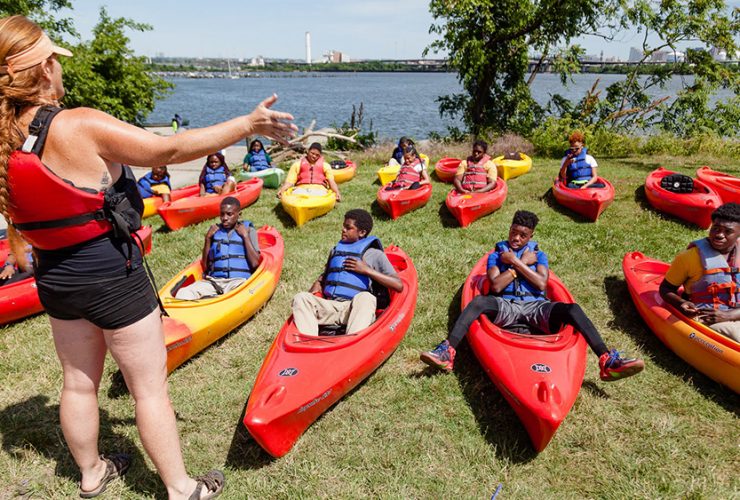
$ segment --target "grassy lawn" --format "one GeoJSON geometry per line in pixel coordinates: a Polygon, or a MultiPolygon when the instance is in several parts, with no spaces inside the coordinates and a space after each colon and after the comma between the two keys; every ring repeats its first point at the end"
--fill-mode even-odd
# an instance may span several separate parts
{"type": "MultiPolygon", "coordinates": [[[[224,498],[390,497],[395,498],[489,498],[499,483],[504,483],[500,498],[731,498],[740,491],[738,468],[740,398],[696,371],[662,345],[644,325],[631,301],[621,272],[621,259],[626,251],[639,250],[666,261],[705,232],[653,211],[647,204],[642,187],[647,173],[661,164],[689,174],[705,163],[738,176],[740,164],[685,158],[599,159],[601,173],[615,185],[617,198],[596,223],[589,223],[557,205],[548,190],[560,162],[536,158],[532,172],[509,182],[508,200],[499,211],[461,230],[443,205],[449,185],[434,181],[434,196],[426,207],[392,222],[376,205],[375,172],[382,162],[380,155],[362,154],[357,178],[339,186],[345,199],[332,213],[296,229],[269,189],[242,214],[256,223],[278,227],[287,245],[280,287],[265,308],[246,324],[170,375],[170,393],[177,415],[187,467],[194,475],[218,466],[225,469],[228,483],[224,498]],[[241,424],[245,404],[262,359],[289,312],[292,295],[309,287],[339,236],[344,211],[354,207],[371,208],[377,222],[374,231],[386,244],[397,243],[413,258],[420,278],[418,304],[411,328],[393,356],[373,375],[308,429],[289,455],[274,461],[251,439],[241,424]],[[542,220],[534,235],[554,269],[592,319],[609,345],[646,359],[646,372],[632,379],[611,384],[599,382],[596,356],[589,354],[586,376],[579,398],[547,449],[539,455],[532,451],[527,434],[514,413],[483,372],[464,342],[453,375],[431,373],[417,358],[443,338],[459,312],[460,288],[474,262],[506,235],[515,209],[534,210],[542,220]]],[[[58,427],[58,405],[61,377],[45,315],[2,328],[0,344],[0,497],[66,498],[76,496],[79,475],[58,427]]],[[[132,399],[122,386],[115,364],[109,359],[100,393],[102,451],[132,453],[136,459],[124,482],[113,482],[105,498],[165,497],[165,492],[140,443],[133,418],[132,399]]],[[[160,285],[199,255],[209,221],[170,234],[154,216],[154,249],[150,262],[160,285]]],[[[431,151],[434,162],[445,150],[431,151]]]]}

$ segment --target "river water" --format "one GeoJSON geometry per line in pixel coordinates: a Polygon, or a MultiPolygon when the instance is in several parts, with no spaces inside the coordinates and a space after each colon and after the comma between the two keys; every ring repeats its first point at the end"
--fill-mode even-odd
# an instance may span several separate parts
{"type": "MultiPolygon", "coordinates": [[[[439,118],[437,96],[455,93],[461,90],[456,74],[450,73],[263,73],[255,77],[235,79],[199,79],[175,78],[171,80],[176,86],[173,93],[159,102],[151,115],[147,118],[147,122],[170,122],[175,112],[190,120],[190,127],[207,126],[250,111],[262,99],[274,92],[280,96],[275,108],[293,113],[299,128],[307,127],[315,119],[317,128],[336,125],[349,120],[353,105],[364,104],[364,130],[371,125],[381,138],[395,138],[406,134],[417,139],[427,138],[430,132],[444,133],[449,125],[461,125],[452,120],[439,118]]],[[[569,86],[562,86],[556,74],[539,74],[532,86],[532,94],[539,103],[545,105],[553,94],[560,94],[570,99],[580,99],[596,80],[601,80],[597,88],[604,90],[612,83],[624,79],[624,75],[602,74],[576,74],[569,86]]],[[[674,95],[681,86],[681,77],[673,77],[665,89],[657,89],[652,93],[656,96],[674,95]]],[[[730,95],[730,91],[721,91],[717,97],[723,100],[730,95]]]]}

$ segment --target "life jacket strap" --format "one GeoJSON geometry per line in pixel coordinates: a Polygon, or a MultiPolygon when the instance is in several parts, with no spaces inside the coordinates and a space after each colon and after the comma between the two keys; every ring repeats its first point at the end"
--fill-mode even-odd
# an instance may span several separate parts
{"type": "Polygon", "coordinates": [[[29,135],[26,139],[21,149],[23,152],[36,154],[40,159],[42,154],[48,134],[49,126],[51,121],[63,108],[46,105],[40,107],[29,126],[29,135]]]}
{"type": "Polygon", "coordinates": [[[59,219],[44,221],[35,221],[23,223],[13,223],[14,227],[20,231],[26,231],[61,228],[83,224],[92,221],[103,221],[107,219],[104,209],[100,209],[95,211],[75,216],[59,219]]]}

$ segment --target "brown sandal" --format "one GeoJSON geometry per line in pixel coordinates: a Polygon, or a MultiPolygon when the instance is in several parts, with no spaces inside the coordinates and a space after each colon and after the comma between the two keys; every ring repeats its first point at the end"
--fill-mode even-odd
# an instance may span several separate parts
{"type": "Polygon", "coordinates": [[[106,471],[98,486],[95,489],[86,491],[80,488],[79,496],[82,498],[93,498],[103,493],[106,489],[108,484],[115,479],[123,476],[129,468],[131,461],[131,456],[124,454],[115,454],[110,456],[100,455],[100,457],[106,464],[106,471]]]}
{"type": "Polygon", "coordinates": [[[193,478],[197,481],[197,485],[194,491],[189,498],[189,500],[205,500],[214,498],[220,495],[225,485],[225,475],[220,471],[215,469],[208,472],[207,474],[193,478]],[[201,491],[204,486],[208,492],[207,494],[201,497],[201,491]]]}

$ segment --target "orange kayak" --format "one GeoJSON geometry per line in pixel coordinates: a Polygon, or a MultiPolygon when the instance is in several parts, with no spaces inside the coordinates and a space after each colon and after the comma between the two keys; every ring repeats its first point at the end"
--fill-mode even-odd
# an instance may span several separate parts
{"type": "Polygon", "coordinates": [[[456,158],[443,157],[435,165],[435,172],[439,180],[450,183],[452,182],[454,178],[461,160],[456,158]]]}
{"type": "MultiPolygon", "coordinates": [[[[569,326],[554,335],[538,335],[514,333],[497,327],[483,314],[479,319],[472,324],[467,338],[471,348],[489,377],[515,411],[526,428],[534,447],[538,452],[544,450],[567,415],[575,402],[584,378],[586,363],[586,340],[569,326]]],[[[489,282],[486,277],[487,253],[474,266],[464,285],[461,302],[463,309],[475,297],[486,291],[489,282]]],[[[573,303],[574,299],[562,282],[550,270],[546,293],[550,300],[573,303]]]]}
{"type": "Polygon", "coordinates": [[[377,195],[377,201],[381,208],[395,220],[405,214],[423,206],[428,202],[432,194],[432,184],[422,185],[419,189],[412,190],[408,189],[390,190],[386,190],[384,185],[379,189],[377,195]]]}
{"type": "Polygon", "coordinates": [[[329,408],[374,372],[394,351],[404,336],[414,316],[418,287],[416,270],[410,257],[398,247],[391,246],[384,250],[405,286],[402,293],[391,292],[390,305],[379,314],[375,322],[368,328],[352,335],[326,336],[305,336],[298,331],[291,317],[282,327],[265,358],[250,394],[243,423],[257,442],[272,456],[279,457],[287,454],[304,431],[329,408]]]}
{"type": "Polygon", "coordinates": [[[490,191],[481,193],[459,193],[456,189],[452,189],[448,194],[446,200],[446,205],[449,210],[458,221],[462,227],[466,227],[474,221],[499,209],[503,204],[507,196],[508,190],[507,184],[502,178],[498,178],[495,188],[490,191]]]}
{"type": "Polygon", "coordinates": [[[659,293],[659,287],[669,267],[668,263],[647,257],[640,252],[631,252],[624,255],[622,267],[629,291],[636,308],[653,333],[673,352],[707,376],[740,394],[740,344],[702,324],[685,316],[664,301],[659,293]]]}
{"type": "Polygon", "coordinates": [[[716,190],[722,199],[723,203],[727,203],[731,202],[740,203],[740,178],[728,174],[713,170],[709,166],[705,166],[698,169],[696,173],[698,178],[716,190]]]}
{"type": "MultiPolygon", "coordinates": [[[[157,214],[159,207],[164,203],[161,196],[154,195],[144,199],[144,206],[143,219],[157,214]]],[[[176,201],[180,199],[192,196],[198,196],[200,187],[196,183],[196,185],[187,186],[182,188],[172,190],[170,194],[170,201],[176,201]]]]}
{"type": "Polygon", "coordinates": [[[598,181],[604,184],[605,188],[592,188],[590,187],[583,189],[570,188],[559,179],[555,179],[553,187],[553,194],[558,203],[581,215],[590,220],[595,222],[603,211],[613,202],[615,195],[615,191],[613,185],[608,181],[602,177],[598,177],[598,181]]]}
{"type": "Polygon", "coordinates": [[[694,180],[694,188],[692,193],[674,193],[663,188],[660,183],[663,177],[677,173],[660,167],[648,175],[645,184],[645,194],[650,204],[656,209],[677,217],[706,229],[711,225],[711,213],[723,203],[720,195],[711,187],[700,180],[694,180]]]}
{"type": "Polygon", "coordinates": [[[259,198],[263,184],[262,179],[255,178],[237,183],[237,190],[225,195],[209,196],[192,196],[162,204],[157,211],[168,227],[173,231],[220,215],[220,204],[222,199],[227,196],[234,196],[240,201],[242,209],[253,203],[259,198]]]}
{"type": "Polygon", "coordinates": [[[284,255],[284,243],[281,235],[275,228],[264,226],[258,230],[258,235],[261,257],[259,266],[244,284],[222,295],[194,300],[184,300],[173,297],[173,289],[188,285],[202,278],[203,269],[199,258],[165,284],[159,291],[160,298],[169,316],[163,318],[163,322],[167,352],[167,370],[171,371],[249,319],[269,300],[277,286],[281,274],[284,255]]]}

